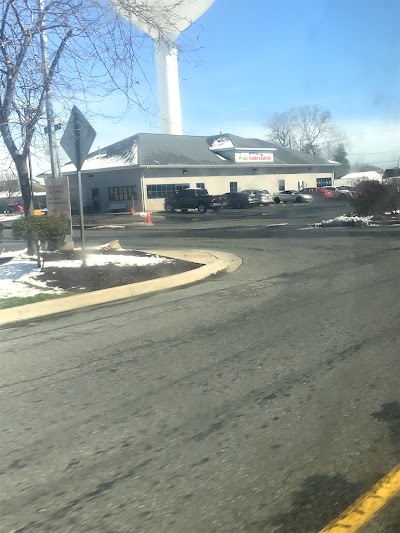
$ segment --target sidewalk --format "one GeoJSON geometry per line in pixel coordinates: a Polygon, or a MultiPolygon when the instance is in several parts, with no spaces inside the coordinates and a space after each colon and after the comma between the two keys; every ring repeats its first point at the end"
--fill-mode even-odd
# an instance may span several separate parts
{"type": "MultiPolygon", "coordinates": [[[[140,213],[133,215],[129,213],[108,213],[104,214],[92,214],[84,216],[84,224],[86,229],[98,227],[108,227],[112,230],[112,227],[119,227],[123,226],[128,227],[146,225],[146,219],[147,213],[140,213]]],[[[150,213],[151,219],[152,221],[165,220],[165,215],[158,213],[150,213]]],[[[80,221],[79,216],[72,216],[72,224],[73,228],[80,228],[80,221]]]]}

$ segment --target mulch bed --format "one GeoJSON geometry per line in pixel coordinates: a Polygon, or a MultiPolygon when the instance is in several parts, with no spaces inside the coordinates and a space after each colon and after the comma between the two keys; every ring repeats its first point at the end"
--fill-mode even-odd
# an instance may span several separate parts
{"type": "MultiPolygon", "coordinates": [[[[63,259],[80,259],[80,251],[74,251],[69,253],[53,252],[46,253],[44,267],[44,272],[37,277],[38,280],[46,282],[48,287],[56,287],[76,293],[82,293],[134,283],[182,273],[203,266],[200,264],[172,259],[170,262],[143,266],[123,266],[111,264],[98,266],[90,266],[77,268],[61,267],[46,267],[46,261],[55,261],[63,259]]],[[[128,255],[151,257],[151,254],[135,251],[120,251],[111,249],[95,250],[95,254],[128,255]]]]}
{"type": "Polygon", "coordinates": [[[373,221],[386,223],[389,222],[398,223],[400,219],[400,214],[395,212],[388,214],[379,214],[373,215],[372,219],[373,221]]]}

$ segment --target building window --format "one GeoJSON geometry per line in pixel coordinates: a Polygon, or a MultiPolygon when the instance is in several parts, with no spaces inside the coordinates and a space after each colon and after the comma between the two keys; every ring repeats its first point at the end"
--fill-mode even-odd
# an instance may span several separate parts
{"type": "Polygon", "coordinates": [[[230,192],[238,192],[238,186],[237,182],[230,182],[230,192]]]}
{"type": "Polygon", "coordinates": [[[154,185],[147,185],[147,199],[163,198],[180,190],[182,190],[190,187],[190,184],[158,184],[154,185]]]}
{"type": "Polygon", "coordinates": [[[119,186],[115,187],[109,187],[108,189],[109,201],[127,201],[132,199],[137,200],[137,195],[136,186],[119,186]]]}
{"type": "Polygon", "coordinates": [[[316,178],[316,186],[319,187],[330,186],[332,185],[331,180],[331,178],[316,178]]]}
{"type": "Polygon", "coordinates": [[[205,183],[196,183],[196,188],[205,189],[205,183]]]}
{"type": "Polygon", "coordinates": [[[285,180],[279,180],[278,185],[279,187],[279,191],[284,191],[285,189],[285,180]]]}

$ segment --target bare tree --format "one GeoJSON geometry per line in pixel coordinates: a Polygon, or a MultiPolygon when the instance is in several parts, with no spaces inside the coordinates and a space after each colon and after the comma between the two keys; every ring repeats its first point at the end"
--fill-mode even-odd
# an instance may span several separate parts
{"type": "Polygon", "coordinates": [[[313,106],[307,106],[293,107],[289,111],[278,113],[274,113],[264,126],[267,128],[269,139],[285,147],[296,149],[315,155],[319,155],[323,146],[328,145],[328,151],[333,152],[337,146],[345,141],[345,136],[338,129],[335,125],[330,111],[315,105],[313,106]]]}
{"type": "Polygon", "coordinates": [[[293,117],[291,111],[285,112],[274,112],[265,125],[268,129],[270,138],[282,146],[290,148],[297,148],[293,117]]]}
{"type": "Polygon", "coordinates": [[[16,175],[11,171],[0,171],[0,192],[5,193],[6,197],[10,203],[14,199],[20,195],[20,188],[18,179],[16,175]]]}
{"type": "MultiPolygon", "coordinates": [[[[141,64],[147,41],[144,36],[131,25],[105,0],[2,0],[0,8],[0,134],[15,166],[19,180],[25,212],[29,214],[32,204],[28,167],[28,157],[34,137],[44,122],[45,101],[51,90],[55,110],[65,116],[73,103],[91,102],[94,106],[113,91],[121,91],[126,97],[127,105],[136,104],[146,111],[141,84],[147,83],[141,64]]],[[[145,19],[148,27],[154,27],[161,38],[175,23],[173,6],[190,0],[171,0],[171,4],[161,8],[151,7],[146,0],[121,1],[117,4],[127,17],[130,13],[145,19]],[[164,9],[164,20],[160,15],[160,9],[164,9]]]]}
{"type": "Polygon", "coordinates": [[[319,143],[328,139],[333,127],[331,112],[318,106],[302,106],[293,112],[294,120],[294,125],[297,130],[301,149],[313,155],[318,155],[320,151],[319,143]]]}

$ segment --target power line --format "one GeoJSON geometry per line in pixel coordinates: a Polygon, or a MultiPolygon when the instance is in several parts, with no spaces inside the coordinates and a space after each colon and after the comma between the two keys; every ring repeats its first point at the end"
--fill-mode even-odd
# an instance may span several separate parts
{"type": "Polygon", "coordinates": [[[395,160],[380,161],[366,162],[366,164],[372,164],[374,163],[379,164],[383,164],[387,163],[385,164],[393,163],[398,161],[398,159],[393,159],[395,160]]]}
{"type": "Polygon", "coordinates": [[[390,151],[372,152],[356,153],[352,153],[346,154],[350,156],[361,155],[374,155],[388,153],[397,153],[400,151],[395,149],[390,151]]]}

